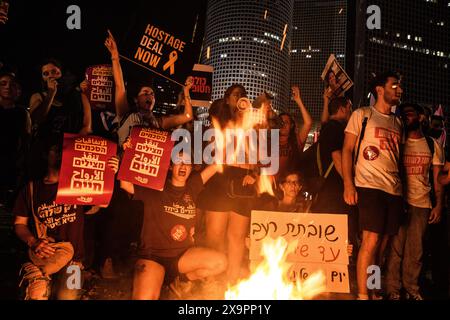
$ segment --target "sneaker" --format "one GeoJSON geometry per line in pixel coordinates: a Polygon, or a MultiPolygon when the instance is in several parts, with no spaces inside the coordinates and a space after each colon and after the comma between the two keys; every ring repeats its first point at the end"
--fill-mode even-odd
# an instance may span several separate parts
{"type": "Polygon", "coordinates": [[[412,293],[406,292],[406,300],[419,301],[425,300],[422,295],[418,292],[412,293]]]}
{"type": "Polygon", "coordinates": [[[191,281],[182,281],[178,276],[169,286],[170,291],[174,294],[176,298],[182,300],[182,299],[186,299],[192,292],[193,286],[193,282],[191,281]]]}
{"type": "Polygon", "coordinates": [[[390,293],[389,293],[387,297],[388,300],[398,301],[401,300],[401,297],[399,292],[395,291],[390,293]]]}

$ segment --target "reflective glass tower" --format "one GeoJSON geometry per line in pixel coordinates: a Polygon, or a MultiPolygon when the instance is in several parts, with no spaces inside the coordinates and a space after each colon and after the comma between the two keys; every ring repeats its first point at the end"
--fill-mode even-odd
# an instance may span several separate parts
{"type": "Polygon", "coordinates": [[[247,90],[250,98],[254,99],[265,90],[275,96],[273,107],[278,110],[286,110],[289,102],[290,55],[293,9],[294,0],[210,0],[208,4],[204,45],[202,49],[202,63],[214,66],[213,86],[213,99],[221,98],[228,87],[233,84],[238,83],[243,84],[247,90]]]}

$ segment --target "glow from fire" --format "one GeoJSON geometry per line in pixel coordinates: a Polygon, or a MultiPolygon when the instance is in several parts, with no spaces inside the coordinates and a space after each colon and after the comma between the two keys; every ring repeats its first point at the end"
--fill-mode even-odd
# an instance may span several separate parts
{"type": "Polygon", "coordinates": [[[289,246],[284,238],[277,239],[266,239],[262,246],[262,253],[264,260],[256,267],[255,271],[247,280],[243,280],[235,286],[228,289],[225,295],[225,300],[303,300],[310,299],[325,291],[325,277],[322,271],[315,273],[310,276],[303,283],[297,278],[295,282],[288,280],[288,273],[290,266],[286,261],[286,257],[297,244],[292,242],[289,246]]]}

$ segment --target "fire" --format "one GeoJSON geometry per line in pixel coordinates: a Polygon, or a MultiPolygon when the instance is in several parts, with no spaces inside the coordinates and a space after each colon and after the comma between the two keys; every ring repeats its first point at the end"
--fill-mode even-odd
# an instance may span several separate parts
{"type": "Polygon", "coordinates": [[[291,265],[285,261],[288,254],[292,246],[288,246],[285,238],[278,238],[277,240],[269,239],[264,242],[262,248],[262,252],[264,259],[256,268],[255,272],[247,279],[230,288],[225,294],[225,300],[301,300],[310,299],[319,294],[325,291],[325,276],[321,271],[311,275],[308,279],[303,282],[297,279],[295,283],[288,279],[288,271],[291,265]]]}

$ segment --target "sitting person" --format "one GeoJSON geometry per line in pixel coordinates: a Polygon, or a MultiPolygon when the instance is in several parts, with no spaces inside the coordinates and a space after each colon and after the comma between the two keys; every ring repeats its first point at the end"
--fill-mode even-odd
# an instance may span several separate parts
{"type": "MultiPolygon", "coordinates": [[[[30,248],[29,253],[30,262],[24,264],[21,271],[22,277],[21,283],[26,280],[25,300],[45,300],[52,298],[59,300],[75,300],[80,298],[81,288],[72,289],[67,286],[68,278],[74,273],[67,270],[72,265],[76,265],[81,269],[84,256],[84,241],[83,237],[84,215],[94,213],[100,208],[94,206],[88,210],[81,206],[73,205],[55,204],[59,179],[59,172],[61,164],[61,149],[59,145],[53,145],[48,152],[48,166],[47,173],[42,180],[31,182],[21,191],[17,199],[13,212],[15,216],[14,226],[16,235],[30,248]],[[30,217],[36,227],[35,233],[31,231],[28,225],[30,217]]],[[[113,158],[108,161],[108,165],[115,173],[118,169],[118,158],[113,158]]],[[[82,279],[78,279],[81,286],[82,279]]]]}
{"type": "MultiPolygon", "coordinates": [[[[181,276],[191,281],[219,275],[226,270],[227,262],[225,255],[213,250],[195,246],[194,239],[196,220],[196,206],[195,201],[203,186],[217,171],[217,166],[209,166],[199,173],[194,172],[191,176],[192,165],[187,163],[187,157],[183,154],[179,154],[178,163],[174,163],[171,168],[171,175],[168,179],[163,192],[157,191],[136,186],[129,182],[121,181],[121,188],[133,195],[135,199],[144,201],[144,219],[138,256],[134,278],[132,299],[137,300],[159,300],[162,284],[169,284],[181,276]]],[[[124,149],[132,146],[129,139],[124,145],[124,149]]]]}

